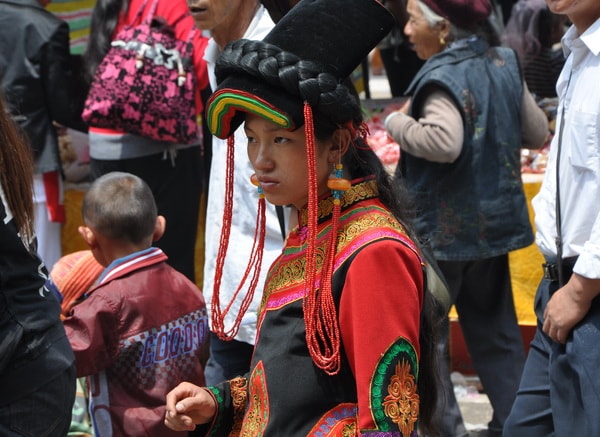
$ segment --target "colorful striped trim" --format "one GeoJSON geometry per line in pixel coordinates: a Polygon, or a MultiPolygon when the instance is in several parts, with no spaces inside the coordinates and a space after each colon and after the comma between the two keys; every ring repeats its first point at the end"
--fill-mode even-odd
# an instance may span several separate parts
{"type": "Polygon", "coordinates": [[[287,115],[265,101],[254,95],[240,90],[226,88],[216,92],[211,98],[208,105],[207,116],[207,121],[210,131],[216,136],[220,138],[225,138],[230,133],[231,127],[231,122],[238,110],[241,111],[255,114],[270,121],[279,126],[285,129],[293,129],[294,125],[293,120],[287,115]]]}
{"type": "Polygon", "coordinates": [[[150,248],[113,261],[102,273],[98,281],[99,284],[104,284],[113,279],[123,276],[128,273],[153,264],[167,260],[167,257],[161,249],[156,247],[152,247],[150,248]]]}
{"type": "Polygon", "coordinates": [[[336,406],[324,414],[308,433],[306,437],[327,437],[351,435],[356,435],[357,414],[358,412],[357,405],[352,403],[343,403],[336,406]]]}

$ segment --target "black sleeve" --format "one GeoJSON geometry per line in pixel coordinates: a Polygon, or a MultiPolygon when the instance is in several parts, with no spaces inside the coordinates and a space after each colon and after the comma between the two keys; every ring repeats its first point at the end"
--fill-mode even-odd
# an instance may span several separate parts
{"type": "Polygon", "coordinates": [[[69,49],[69,29],[67,23],[63,22],[54,33],[43,51],[41,66],[43,70],[41,75],[43,82],[46,103],[48,112],[52,120],[60,124],[83,132],[87,131],[87,127],[81,118],[82,109],[87,93],[87,87],[83,78],[83,63],[80,56],[71,55],[69,49]]]}

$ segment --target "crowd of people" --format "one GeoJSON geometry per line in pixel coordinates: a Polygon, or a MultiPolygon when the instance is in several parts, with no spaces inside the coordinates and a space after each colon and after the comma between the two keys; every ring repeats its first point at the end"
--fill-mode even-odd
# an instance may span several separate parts
{"type": "MultiPolygon", "coordinates": [[[[593,0],[238,0],[96,0],[91,14],[90,36],[83,56],[70,53],[68,24],[47,10],[48,0],[0,0],[0,219],[0,434],[8,436],[149,436],[204,435],[468,437],[450,378],[449,306],[454,305],[474,367],[494,411],[486,429],[489,436],[600,435],[600,421],[595,413],[600,391],[594,368],[600,360],[594,341],[598,340],[600,279],[600,90],[600,4],[593,0]],[[176,64],[180,77],[191,71],[197,133],[191,141],[158,140],[137,132],[85,123],[82,117],[87,92],[116,36],[138,25],[150,10],[156,15],[151,24],[192,45],[192,55],[176,64]],[[400,146],[401,159],[391,174],[369,146],[361,99],[350,76],[374,50],[380,50],[393,95],[405,98],[404,105],[387,116],[384,129],[400,146]],[[61,254],[62,195],[65,170],[60,159],[59,131],[82,132],[89,144],[89,181],[81,207],[79,236],[89,250],[61,254]],[[512,293],[509,253],[535,243],[545,259],[533,306],[538,326],[527,352],[523,344],[512,293]],[[557,98],[556,127],[540,192],[532,199],[536,229],[531,225],[521,177],[520,150],[541,148],[548,140],[549,120],[538,104],[542,98],[557,98]]],[[[168,64],[165,46],[147,47],[138,54],[168,64]]]]}

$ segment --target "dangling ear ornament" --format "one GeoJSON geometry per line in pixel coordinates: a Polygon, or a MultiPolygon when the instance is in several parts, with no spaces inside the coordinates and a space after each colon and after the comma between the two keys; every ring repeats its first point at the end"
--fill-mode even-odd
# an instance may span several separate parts
{"type": "Polygon", "coordinates": [[[344,191],[348,190],[351,186],[351,182],[347,179],[343,178],[343,165],[340,163],[335,164],[334,170],[328,180],[327,184],[328,188],[332,190],[332,195],[334,199],[334,204],[340,204],[342,195],[344,191]]]}
{"type": "Polygon", "coordinates": [[[257,190],[260,198],[264,197],[264,194],[262,188],[259,183],[257,175],[255,174],[256,173],[252,174],[250,178],[250,182],[255,186],[257,187],[257,190]]]}

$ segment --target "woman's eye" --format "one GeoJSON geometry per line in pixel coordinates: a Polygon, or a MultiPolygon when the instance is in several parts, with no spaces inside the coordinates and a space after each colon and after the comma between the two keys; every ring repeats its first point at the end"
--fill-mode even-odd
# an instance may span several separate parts
{"type": "Polygon", "coordinates": [[[254,143],[255,142],[255,138],[250,136],[247,136],[247,140],[248,144],[254,143]]]}
{"type": "Polygon", "coordinates": [[[290,141],[288,138],[282,137],[276,137],[274,140],[275,143],[277,144],[281,144],[286,143],[290,141]]]}

